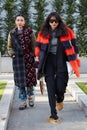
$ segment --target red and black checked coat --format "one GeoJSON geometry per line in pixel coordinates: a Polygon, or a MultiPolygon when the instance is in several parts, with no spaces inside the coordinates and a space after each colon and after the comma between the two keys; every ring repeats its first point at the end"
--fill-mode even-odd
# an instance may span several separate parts
{"type": "Polygon", "coordinates": [[[24,31],[20,34],[18,34],[18,29],[16,28],[12,30],[10,34],[11,38],[12,48],[14,52],[15,57],[13,58],[12,59],[13,65],[14,77],[15,85],[19,87],[31,87],[36,85],[36,71],[35,66],[34,55],[34,51],[32,49],[31,36],[33,32],[32,33],[32,29],[24,27],[23,30],[24,31]]]}
{"type": "MultiPolygon", "coordinates": [[[[61,44],[63,44],[63,47],[68,60],[70,63],[72,67],[74,72],[75,72],[76,76],[79,77],[80,75],[78,67],[80,66],[80,61],[81,60],[77,59],[77,55],[79,52],[79,50],[76,42],[76,38],[73,32],[70,28],[67,28],[68,34],[67,36],[60,36],[60,37],[59,39],[61,44]]],[[[41,32],[39,32],[38,35],[36,42],[35,52],[35,56],[38,56],[40,60],[39,65],[39,70],[40,70],[42,71],[44,67],[45,63],[45,59],[47,52],[48,49],[46,48],[49,48],[50,34],[46,37],[45,38],[41,32]]]]}

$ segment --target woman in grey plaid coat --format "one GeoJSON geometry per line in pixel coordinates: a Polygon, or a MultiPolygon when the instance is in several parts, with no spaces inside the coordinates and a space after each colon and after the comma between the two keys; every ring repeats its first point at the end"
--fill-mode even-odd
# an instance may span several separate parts
{"type": "Polygon", "coordinates": [[[35,36],[31,28],[26,27],[25,24],[25,20],[24,16],[20,15],[17,15],[15,19],[16,27],[12,30],[11,31],[8,36],[8,41],[7,48],[9,56],[12,58],[13,68],[14,73],[14,77],[15,85],[18,87],[19,91],[19,98],[21,101],[21,103],[19,107],[20,110],[24,110],[27,106],[27,105],[26,101],[28,97],[29,105],[31,107],[35,106],[34,105],[34,94],[33,90],[35,89],[32,87],[36,85],[36,73],[34,57],[34,50],[35,36]]]}

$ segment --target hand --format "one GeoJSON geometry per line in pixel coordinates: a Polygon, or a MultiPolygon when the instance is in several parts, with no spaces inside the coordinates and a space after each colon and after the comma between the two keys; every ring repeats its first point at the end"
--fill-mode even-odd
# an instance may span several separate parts
{"type": "Polygon", "coordinates": [[[39,62],[39,57],[35,57],[35,61],[38,62],[39,62]]]}
{"type": "Polygon", "coordinates": [[[35,68],[38,68],[39,64],[39,58],[37,57],[35,57],[35,68]]]}
{"type": "Polygon", "coordinates": [[[12,58],[15,58],[16,57],[14,53],[12,56],[12,58]]]}

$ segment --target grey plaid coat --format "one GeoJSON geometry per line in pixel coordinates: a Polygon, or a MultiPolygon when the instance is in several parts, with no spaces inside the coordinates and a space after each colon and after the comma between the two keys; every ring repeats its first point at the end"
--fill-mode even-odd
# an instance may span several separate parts
{"type": "Polygon", "coordinates": [[[34,54],[34,49],[35,37],[32,30],[29,28],[24,27],[23,30],[24,31],[20,34],[18,33],[18,29],[16,28],[11,31],[8,36],[8,42],[7,47],[8,53],[12,59],[13,66],[14,76],[15,85],[19,87],[31,87],[36,85],[36,71],[35,67],[34,54]]]}

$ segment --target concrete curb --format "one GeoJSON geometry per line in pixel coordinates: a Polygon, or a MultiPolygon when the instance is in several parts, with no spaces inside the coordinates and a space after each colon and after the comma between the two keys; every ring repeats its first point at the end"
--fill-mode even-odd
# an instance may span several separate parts
{"type": "Polygon", "coordinates": [[[74,83],[69,82],[68,87],[67,88],[69,92],[70,92],[74,99],[75,101],[76,99],[76,103],[77,101],[80,106],[84,111],[86,116],[87,116],[87,95],[74,83]]]}
{"type": "Polygon", "coordinates": [[[0,103],[0,130],[6,130],[7,126],[8,120],[9,117],[12,104],[12,102],[14,94],[15,87],[14,82],[13,80],[8,80],[7,83],[7,85],[1,100],[0,103]]]}

